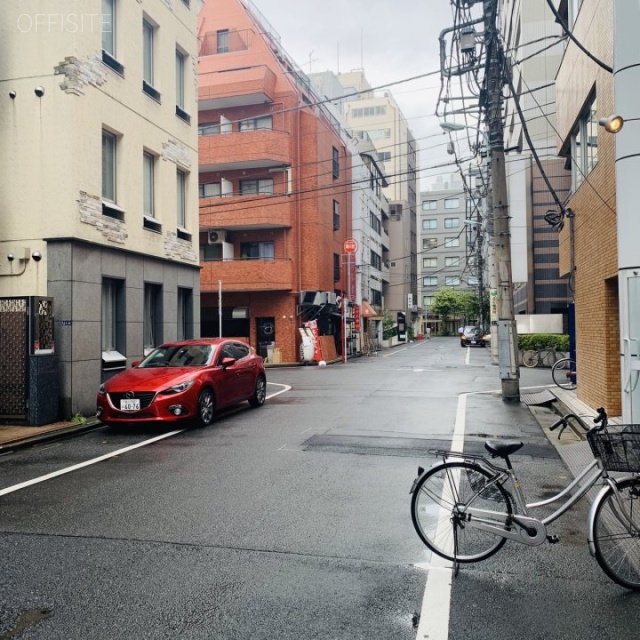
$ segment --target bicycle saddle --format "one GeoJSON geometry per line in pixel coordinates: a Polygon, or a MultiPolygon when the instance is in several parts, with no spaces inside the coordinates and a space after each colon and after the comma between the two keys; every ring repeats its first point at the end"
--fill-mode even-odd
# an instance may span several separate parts
{"type": "Polygon", "coordinates": [[[493,456],[504,458],[517,451],[523,447],[523,442],[512,440],[498,441],[488,440],[485,443],[485,449],[493,456]]]}

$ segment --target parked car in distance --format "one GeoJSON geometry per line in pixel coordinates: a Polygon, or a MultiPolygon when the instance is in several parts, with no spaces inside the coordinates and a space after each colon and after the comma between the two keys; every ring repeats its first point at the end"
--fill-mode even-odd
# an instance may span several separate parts
{"type": "Polygon", "coordinates": [[[107,425],[170,423],[178,421],[197,421],[202,427],[211,424],[218,410],[247,401],[253,407],[262,407],[266,398],[266,377],[263,360],[249,345],[236,340],[220,338],[205,338],[201,339],[167,343],[153,350],[145,359],[111,378],[100,386],[97,396],[97,417],[107,425]]]}
{"type": "Polygon", "coordinates": [[[465,326],[462,333],[460,335],[460,339],[461,347],[474,346],[486,347],[489,342],[490,344],[490,334],[485,335],[480,326],[465,326]]]}

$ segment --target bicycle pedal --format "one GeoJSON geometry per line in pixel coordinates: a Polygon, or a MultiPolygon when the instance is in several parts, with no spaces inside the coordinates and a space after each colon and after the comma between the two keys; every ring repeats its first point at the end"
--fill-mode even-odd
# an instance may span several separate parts
{"type": "Polygon", "coordinates": [[[555,544],[561,541],[557,534],[547,535],[547,541],[551,544],[555,544]]]}

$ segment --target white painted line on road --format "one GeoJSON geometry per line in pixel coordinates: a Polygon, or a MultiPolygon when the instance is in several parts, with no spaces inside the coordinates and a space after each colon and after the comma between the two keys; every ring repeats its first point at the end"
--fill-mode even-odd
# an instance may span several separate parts
{"type": "MultiPolygon", "coordinates": [[[[453,563],[432,553],[422,604],[417,636],[417,640],[447,640],[448,636],[451,598],[451,589],[453,577],[453,563]]],[[[451,446],[451,450],[463,452],[466,415],[467,394],[461,394],[458,399],[456,418],[451,446]]]]}
{"type": "MultiPolygon", "coordinates": [[[[58,477],[98,463],[139,448],[179,434],[185,431],[185,429],[181,429],[165,433],[150,439],[115,451],[57,471],[0,490],[0,497],[14,492],[58,477]]],[[[268,383],[283,387],[283,389],[267,396],[267,400],[292,388],[288,385],[274,383],[268,383]]]]}
{"type": "Polygon", "coordinates": [[[93,459],[44,475],[22,483],[0,490],[0,496],[8,494],[63,475],[98,463],[135,449],[178,434],[184,432],[184,429],[170,432],[161,435],[134,445],[129,446],[93,459]]]}
{"type": "Polygon", "coordinates": [[[467,347],[466,350],[465,357],[465,361],[464,361],[466,365],[470,364],[470,355],[471,351],[470,347],[467,347]]]}

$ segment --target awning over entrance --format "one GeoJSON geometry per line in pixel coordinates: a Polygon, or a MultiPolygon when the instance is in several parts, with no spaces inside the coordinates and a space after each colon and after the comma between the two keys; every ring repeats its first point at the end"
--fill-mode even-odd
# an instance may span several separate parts
{"type": "Polygon", "coordinates": [[[367,318],[379,318],[383,317],[375,310],[375,308],[365,301],[362,301],[362,317],[367,318]]]}

